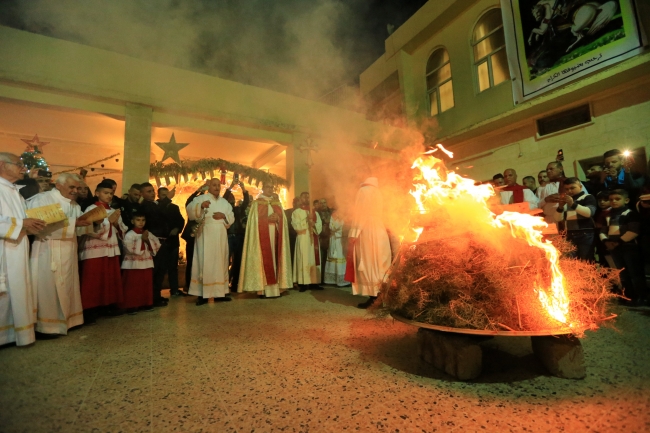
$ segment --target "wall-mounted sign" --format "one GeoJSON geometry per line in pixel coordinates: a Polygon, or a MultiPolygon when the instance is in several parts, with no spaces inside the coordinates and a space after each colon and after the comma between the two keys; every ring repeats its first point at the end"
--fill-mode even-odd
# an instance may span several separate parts
{"type": "Polygon", "coordinates": [[[639,54],[643,46],[643,40],[633,0],[501,0],[507,53],[512,80],[515,105],[605,67],[639,54]]]}

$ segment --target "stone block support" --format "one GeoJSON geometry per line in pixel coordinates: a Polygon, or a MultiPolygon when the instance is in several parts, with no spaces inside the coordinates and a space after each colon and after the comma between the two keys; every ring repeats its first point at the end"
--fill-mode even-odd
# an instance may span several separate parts
{"type": "Polygon", "coordinates": [[[123,168],[122,194],[126,192],[132,184],[147,182],[149,179],[149,173],[151,142],[151,130],[153,110],[149,107],[135,104],[127,103],[126,107],[123,168]]]}
{"type": "Polygon", "coordinates": [[[560,336],[551,336],[531,337],[533,352],[551,374],[558,377],[570,379],[582,379],[586,376],[586,372],[584,352],[580,340],[571,335],[562,335],[560,336]]]}
{"type": "Polygon", "coordinates": [[[433,365],[438,369],[460,380],[469,380],[474,379],[480,375],[482,368],[482,352],[477,339],[465,335],[461,335],[420,328],[417,335],[420,356],[424,361],[433,365]]]}

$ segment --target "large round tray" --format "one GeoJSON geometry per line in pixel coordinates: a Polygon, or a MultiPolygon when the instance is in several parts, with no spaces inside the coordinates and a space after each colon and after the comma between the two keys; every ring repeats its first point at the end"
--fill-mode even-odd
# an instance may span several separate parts
{"type": "Polygon", "coordinates": [[[580,330],[568,328],[563,328],[550,330],[532,331],[505,331],[482,330],[449,327],[436,325],[428,324],[407,319],[392,312],[391,315],[395,320],[411,325],[422,328],[451,333],[484,336],[506,336],[515,337],[538,336],[561,335],[573,334],[579,332],[580,330]]]}

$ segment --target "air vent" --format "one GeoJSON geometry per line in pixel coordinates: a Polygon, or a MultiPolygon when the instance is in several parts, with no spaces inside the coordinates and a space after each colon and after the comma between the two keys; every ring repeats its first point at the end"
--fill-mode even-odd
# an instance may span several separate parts
{"type": "Polygon", "coordinates": [[[591,115],[589,105],[585,105],[574,108],[537,120],[538,135],[541,137],[589,123],[591,122],[591,115]]]}

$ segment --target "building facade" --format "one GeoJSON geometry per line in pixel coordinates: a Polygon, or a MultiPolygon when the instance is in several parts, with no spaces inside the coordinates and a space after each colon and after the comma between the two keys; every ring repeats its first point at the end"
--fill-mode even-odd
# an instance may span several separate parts
{"type": "MultiPolygon", "coordinates": [[[[371,107],[368,114],[369,119],[385,118],[385,122],[396,126],[418,128],[430,144],[441,143],[455,152],[454,169],[473,179],[484,181],[507,168],[517,169],[520,182],[524,175],[535,175],[563,149],[566,174],[583,177],[588,164],[601,158],[605,151],[615,148],[634,150],[639,167],[644,170],[650,150],[650,52],[646,49],[631,58],[612,65],[519,104],[513,103],[513,92],[507,57],[501,5],[497,0],[431,0],[387,39],[385,54],[360,75],[361,92],[371,107]]],[[[643,28],[650,28],[650,4],[639,0],[636,4],[638,21],[643,28]]]]}

